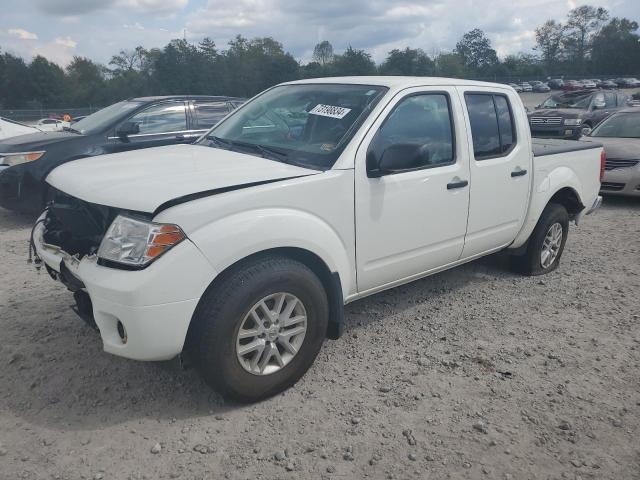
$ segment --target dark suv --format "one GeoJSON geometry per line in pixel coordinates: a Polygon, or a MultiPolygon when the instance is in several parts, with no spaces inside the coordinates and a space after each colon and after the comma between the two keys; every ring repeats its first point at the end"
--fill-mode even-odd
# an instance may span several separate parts
{"type": "Polygon", "coordinates": [[[577,139],[581,136],[583,128],[592,128],[602,120],[615,111],[629,106],[629,98],[625,93],[594,90],[582,90],[552,95],[534,110],[528,114],[532,136],[543,138],[554,138],[577,139]]]}
{"type": "Polygon", "coordinates": [[[42,210],[47,191],[45,177],[57,166],[76,159],[116,152],[181,143],[190,143],[213,126],[231,111],[243,103],[243,99],[214,96],[164,96],[135,98],[111,105],[57,132],[41,132],[4,139],[0,145],[0,206],[11,209],[32,212],[42,210]]]}

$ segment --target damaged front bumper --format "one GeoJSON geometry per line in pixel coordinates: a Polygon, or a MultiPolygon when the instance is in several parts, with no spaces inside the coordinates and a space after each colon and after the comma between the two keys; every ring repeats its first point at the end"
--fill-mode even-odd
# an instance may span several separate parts
{"type": "Polygon", "coordinates": [[[96,255],[83,256],[70,255],[55,245],[47,244],[43,239],[45,227],[41,222],[35,227],[33,239],[36,252],[52,277],[63,282],[70,291],[87,293],[95,323],[100,333],[105,351],[123,357],[139,360],[168,360],[182,352],[190,322],[201,295],[216,275],[210,264],[193,243],[187,240],[182,242],[156,262],[143,270],[133,271],[117,269],[98,265],[96,255]]]}

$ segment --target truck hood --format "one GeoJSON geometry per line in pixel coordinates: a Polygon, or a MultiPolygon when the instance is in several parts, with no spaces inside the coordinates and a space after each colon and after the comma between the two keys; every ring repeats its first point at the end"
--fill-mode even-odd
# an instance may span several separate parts
{"type": "Polygon", "coordinates": [[[322,173],[319,171],[291,165],[251,155],[199,145],[174,145],[88,158],[67,163],[53,170],[47,178],[47,183],[65,193],[88,202],[123,209],[151,213],[170,203],[182,203],[182,199],[186,200],[262,183],[322,173]]]}

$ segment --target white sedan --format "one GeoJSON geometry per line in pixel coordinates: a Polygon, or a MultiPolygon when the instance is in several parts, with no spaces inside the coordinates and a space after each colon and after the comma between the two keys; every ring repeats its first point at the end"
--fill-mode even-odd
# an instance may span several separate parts
{"type": "Polygon", "coordinates": [[[70,123],[62,120],[51,118],[46,118],[39,120],[36,124],[37,128],[43,131],[61,131],[65,127],[69,127],[70,123]]]}

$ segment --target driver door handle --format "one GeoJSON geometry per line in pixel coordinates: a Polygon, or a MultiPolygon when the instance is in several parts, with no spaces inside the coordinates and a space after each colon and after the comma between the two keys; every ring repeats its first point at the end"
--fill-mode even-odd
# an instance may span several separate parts
{"type": "Polygon", "coordinates": [[[516,170],[511,172],[511,177],[516,177],[523,176],[527,174],[527,170],[525,169],[523,170],[516,170]]]}
{"type": "Polygon", "coordinates": [[[447,188],[448,190],[466,187],[468,185],[468,181],[466,180],[461,180],[457,181],[451,182],[447,184],[447,188]]]}

